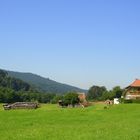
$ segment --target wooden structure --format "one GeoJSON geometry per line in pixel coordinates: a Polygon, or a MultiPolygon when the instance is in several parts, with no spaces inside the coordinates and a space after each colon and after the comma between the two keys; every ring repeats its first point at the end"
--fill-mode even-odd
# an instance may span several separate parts
{"type": "Polygon", "coordinates": [[[136,79],[132,84],[125,88],[125,92],[124,97],[125,100],[138,99],[140,99],[140,80],[136,79]]]}
{"type": "Polygon", "coordinates": [[[7,104],[3,105],[4,109],[4,110],[17,109],[35,109],[39,107],[39,104],[38,103],[28,102],[18,102],[11,104],[7,104]]]}

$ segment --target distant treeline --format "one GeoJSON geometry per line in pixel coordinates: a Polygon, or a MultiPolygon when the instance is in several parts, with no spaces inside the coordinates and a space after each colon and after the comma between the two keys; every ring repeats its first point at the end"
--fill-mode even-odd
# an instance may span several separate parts
{"type": "Polygon", "coordinates": [[[12,89],[8,88],[0,87],[0,103],[6,103],[21,102],[29,102],[33,101],[34,102],[36,101],[42,103],[48,103],[57,95],[50,93],[43,93],[28,91],[16,91],[12,89]]]}
{"type": "Polygon", "coordinates": [[[121,86],[117,86],[115,87],[111,90],[107,90],[106,87],[102,86],[103,87],[97,86],[92,86],[89,90],[87,94],[87,99],[90,100],[103,101],[109,99],[111,100],[115,98],[121,98],[122,94],[123,96],[124,90],[119,87],[121,86]]]}

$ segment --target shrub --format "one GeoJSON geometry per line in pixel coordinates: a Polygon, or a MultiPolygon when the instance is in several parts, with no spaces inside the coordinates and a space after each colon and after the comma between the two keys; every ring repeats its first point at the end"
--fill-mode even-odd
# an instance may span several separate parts
{"type": "Polygon", "coordinates": [[[136,103],[140,104],[140,99],[132,99],[128,100],[124,100],[124,103],[136,103]]]}
{"type": "Polygon", "coordinates": [[[137,100],[132,100],[132,103],[136,103],[140,104],[140,99],[135,99],[137,100]]]}
{"type": "Polygon", "coordinates": [[[124,100],[124,103],[132,103],[132,100],[124,100]]]}

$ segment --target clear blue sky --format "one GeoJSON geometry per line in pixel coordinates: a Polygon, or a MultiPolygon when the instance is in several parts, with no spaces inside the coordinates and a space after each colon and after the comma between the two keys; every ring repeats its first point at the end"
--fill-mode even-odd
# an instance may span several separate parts
{"type": "Polygon", "coordinates": [[[83,88],[88,88],[93,85],[104,85],[110,88],[116,85],[124,87],[126,86],[136,78],[140,78],[140,0],[1,0],[0,3],[0,68],[18,71],[35,73],[55,80],[60,82],[69,84],[83,88]]]}

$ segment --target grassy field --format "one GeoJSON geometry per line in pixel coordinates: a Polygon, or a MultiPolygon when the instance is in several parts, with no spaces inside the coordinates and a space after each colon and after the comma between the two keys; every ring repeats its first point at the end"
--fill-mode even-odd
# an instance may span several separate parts
{"type": "Polygon", "coordinates": [[[59,108],[55,105],[42,105],[42,107],[36,110],[18,110],[4,111],[1,104],[0,109],[0,140],[140,140],[140,104],[124,104],[122,105],[114,106],[109,109],[105,110],[103,105],[95,105],[91,107],[83,109],[84,108],[67,109],[63,109],[59,108]]]}

